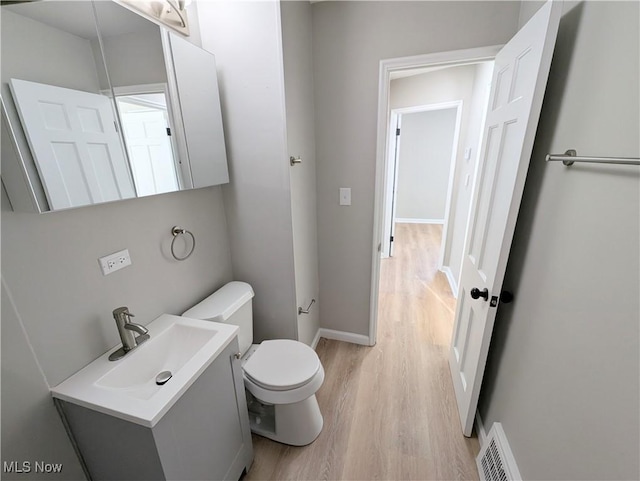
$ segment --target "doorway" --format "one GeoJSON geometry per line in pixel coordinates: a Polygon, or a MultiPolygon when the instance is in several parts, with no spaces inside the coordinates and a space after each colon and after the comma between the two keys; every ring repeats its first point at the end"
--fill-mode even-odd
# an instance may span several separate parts
{"type": "Polygon", "coordinates": [[[393,256],[396,223],[444,224],[453,194],[454,177],[462,112],[462,99],[457,101],[392,109],[389,124],[389,135],[390,143],[388,163],[389,167],[387,189],[385,196],[388,207],[384,226],[382,258],[393,256]]]}
{"type": "MultiPolygon", "coordinates": [[[[495,66],[492,73],[488,105],[484,117],[486,124],[482,129],[481,153],[474,174],[472,201],[465,222],[464,252],[460,274],[461,301],[456,309],[453,335],[449,350],[449,362],[462,429],[466,437],[471,435],[497,307],[502,301],[502,285],[529,164],[562,10],[562,4],[548,1],[516,34],[506,45],[494,52],[495,66]]],[[[384,154],[388,141],[385,135],[389,102],[390,78],[393,71],[410,68],[419,57],[381,61],[378,119],[378,155],[374,215],[374,247],[380,233],[381,215],[384,208],[382,189],[386,184],[384,154]]],[[[423,57],[423,65],[444,66],[469,62],[469,57],[487,55],[487,49],[473,49],[466,51],[445,52],[423,57]]],[[[377,341],[377,288],[380,272],[380,243],[373,253],[370,337],[371,345],[377,341]]]]}
{"type": "Polygon", "coordinates": [[[488,102],[493,64],[492,59],[473,61],[468,60],[437,67],[423,65],[390,73],[388,86],[389,100],[388,124],[386,130],[388,144],[384,200],[384,218],[380,257],[382,262],[394,254],[394,245],[400,241],[395,227],[401,224],[431,224],[434,228],[418,227],[401,229],[400,234],[408,232],[431,239],[425,250],[434,251],[436,266],[448,283],[453,299],[457,297],[462,255],[471,200],[474,174],[481,143],[481,135],[488,102]],[[437,247],[431,245],[435,235],[440,240],[437,247]],[[411,119],[431,114],[432,119],[411,119]],[[426,100],[434,103],[418,105],[426,100]],[[424,130],[416,133],[416,127],[424,130]]]}
{"type": "MultiPolygon", "coordinates": [[[[381,261],[390,249],[391,220],[393,216],[389,184],[394,181],[393,172],[390,167],[391,150],[395,131],[391,130],[391,110],[424,105],[440,104],[460,100],[460,95],[444,100],[441,95],[438,100],[432,96],[437,89],[421,89],[418,97],[412,89],[397,90],[392,98],[391,83],[398,79],[410,79],[426,73],[435,73],[449,69],[477,64],[487,65],[488,71],[502,46],[491,46],[463,50],[383,60],[380,67],[376,177],[374,205],[374,246],[372,263],[369,344],[374,346],[377,337],[379,290],[381,271],[381,261]]],[[[455,270],[446,265],[450,257],[453,234],[449,232],[455,224],[450,221],[452,211],[466,229],[466,220],[460,221],[466,215],[458,212],[459,203],[454,203],[451,196],[443,226],[442,241],[443,245],[439,253],[439,266],[451,285],[455,270]]],[[[455,180],[456,175],[470,188],[473,184],[471,180],[476,171],[472,171],[470,161],[474,153],[467,148],[457,149],[457,157],[463,155],[468,171],[449,176],[455,180]]],[[[483,125],[473,124],[479,139],[483,125]]],[[[480,153],[476,145],[476,156],[480,153]]],[[[457,290],[453,284],[452,292],[457,290]]],[[[412,82],[405,80],[407,84],[412,82]]]]}
{"type": "MultiPolygon", "coordinates": [[[[474,183],[490,89],[495,54],[500,50],[497,46],[460,52],[449,52],[456,58],[443,62],[441,56],[436,65],[431,60],[433,56],[383,61],[381,67],[379,126],[378,174],[376,188],[374,228],[382,234],[385,222],[392,226],[398,216],[390,202],[386,202],[390,183],[395,183],[391,158],[394,129],[394,115],[396,109],[443,104],[458,102],[456,113],[460,113],[455,144],[449,159],[450,172],[445,182],[447,194],[445,214],[439,224],[401,223],[394,240],[399,251],[384,259],[383,239],[379,237],[378,252],[374,254],[372,295],[370,339],[375,342],[378,326],[378,308],[380,308],[381,334],[386,333],[388,320],[401,315],[389,311],[389,305],[415,306],[416,318],[406,318],[396,326],[404,330],[404,325],[422,339],[420,348],[439,353],[432,360],[435,365],[447,365],[457,306],[457,288],[474,183]],[[439,79],[439,86],[435,85],[419,90],[414,87],[429,76],[439,79]],[[466,81],[450,78],[465,70],[467,74],[466,81]],[[418,330],[414,324],[420,319],[418,330]]],[[[402,146],[402,120],[401,116],[400,149],[402,146]]]]}

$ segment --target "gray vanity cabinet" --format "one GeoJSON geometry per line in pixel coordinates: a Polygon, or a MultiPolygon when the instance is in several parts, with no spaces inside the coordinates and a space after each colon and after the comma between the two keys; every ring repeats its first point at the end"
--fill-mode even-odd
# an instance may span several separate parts
{"type": "Polygon", "coordinates": [[[240,361],[234,357],[239,350],[237,336],[189,388],[156,425],[150,428],[64,401],[55,400],[90,479],[98,480],[238,480],[244,470],[248,470],[253,458],[252,444],[240,361]]]}

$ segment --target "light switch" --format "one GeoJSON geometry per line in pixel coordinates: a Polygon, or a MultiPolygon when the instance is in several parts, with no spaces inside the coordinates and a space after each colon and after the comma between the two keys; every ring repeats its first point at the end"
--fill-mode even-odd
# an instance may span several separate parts
{"type": "Polygon", "coordinates": [[[351,188],[340,188],[340,205],[343,206],[347,206],[351,205],[351,188]]]}

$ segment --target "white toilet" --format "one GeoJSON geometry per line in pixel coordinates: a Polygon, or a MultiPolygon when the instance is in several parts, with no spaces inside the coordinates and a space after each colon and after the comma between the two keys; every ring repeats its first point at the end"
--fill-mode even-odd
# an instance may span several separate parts
{"type": "Polygon", "coordinates": [[[282,339],[265,341],[260,344],[253,344],[252,288],[248,283],[234,281],[227,284],[190,309],[183,313],[184,317],[220,322],[239,326],[238,340],[241,352],[251,429],[254,433],[288,445],[303,446],[313,442],[322,430],[323,420],[315,395],[324,380],[324,370],[315,351],[301,342],[282,339]]]}

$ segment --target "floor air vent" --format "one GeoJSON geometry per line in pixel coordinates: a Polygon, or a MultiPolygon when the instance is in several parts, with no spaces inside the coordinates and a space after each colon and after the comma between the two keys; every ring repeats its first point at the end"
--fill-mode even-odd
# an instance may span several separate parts
{"type": "Polygon", "coordinates": [[[484,443],[476,460],[481,480],[486,481],[520,481],[521,477],[516,465],[515,460],[509,446],[504,432],[500,423],[494,423],[484,443]]]}

